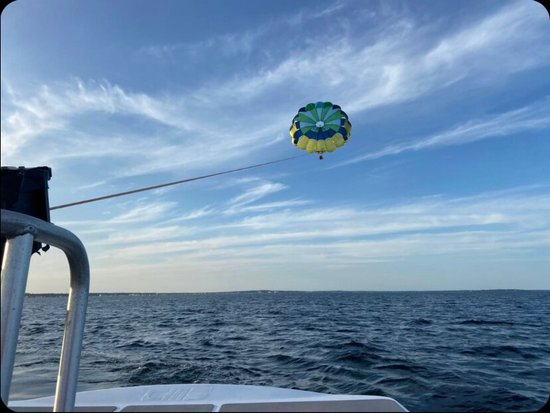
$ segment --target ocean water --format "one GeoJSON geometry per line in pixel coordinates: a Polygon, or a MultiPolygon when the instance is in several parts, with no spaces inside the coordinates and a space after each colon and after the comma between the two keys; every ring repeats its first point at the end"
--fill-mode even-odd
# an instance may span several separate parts
{"type": "MultiPolygon", "coordinates": [[[[123,386],[178,383],[219,383],[264,385],[331,393],[384,395],[394,398],[412,411],[531,411],[539,409],[548,401],[550,390],[550,291],[502,291],[412,292],[256,292],[189,294],[90,295],[78,391],[123,386]]],[[[54,393],[66,305],[66,296],[26,296],[12,386],[12,399],[48,396],[54,393]]]]}

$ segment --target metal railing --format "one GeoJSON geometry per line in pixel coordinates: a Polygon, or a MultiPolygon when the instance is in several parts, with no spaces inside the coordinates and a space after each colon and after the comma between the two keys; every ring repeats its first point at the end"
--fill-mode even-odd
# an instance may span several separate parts
{"type": "Polygon", "coordinates": [[[1,281],[1,397],[6,406],[8,402],[24,298],[32,250],[33,241],[44,243],[61,249],[68,259],[70,270],[70,287],[62,346],[53,408],[53,412],[73,411],[75,402],[80,356],[82,344],[89,289],[89,264],[86,251],[81,241],[71,232],[50,223],[28,215],[1,209],[1,234],[7,238],[6,246],[2,262],[1,281]]]}

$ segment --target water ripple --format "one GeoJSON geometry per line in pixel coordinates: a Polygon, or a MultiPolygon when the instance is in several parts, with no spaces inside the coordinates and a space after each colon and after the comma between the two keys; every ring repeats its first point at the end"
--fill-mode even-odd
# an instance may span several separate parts
{"type": "MultiPolygon", "coordinates": [[[[547,400],[550,387],[550,291],[467,291],[461,292],[373,293],[337,292],[314,293],[282,292],[274,294],[259,292],[204,294],[144,294],[128,295],[106,294],[90,296],[81,367],[79,390],[89,390],[114,386],[179,383],[224,383],[265,385],[333,393],[384,395],[395,398],[412,411],[531,411],[539,409],[547,400]]],[[[13,399],[52,395],[54,390],[63,329],[65,296],[37,296],[26,296],[12,388],[13,399]]]]}

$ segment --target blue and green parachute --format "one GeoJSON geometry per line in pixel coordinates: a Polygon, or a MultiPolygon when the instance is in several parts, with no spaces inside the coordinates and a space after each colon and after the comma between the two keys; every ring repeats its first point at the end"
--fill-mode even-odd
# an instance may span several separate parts
{"type": "Polygon", "coordinates": [[[291,142],[300,149],[305,150],[309,153],[318,153],[322,155],[325,152],[332,152],[339,147],[343,146],[351,136],[351,124],[346,113],[342,111],[341,107],[330,102],[318,102],[316,103],[310,103],[299,109],[298,113],[294,118],[289,132],[291,137],[291,142]]]}

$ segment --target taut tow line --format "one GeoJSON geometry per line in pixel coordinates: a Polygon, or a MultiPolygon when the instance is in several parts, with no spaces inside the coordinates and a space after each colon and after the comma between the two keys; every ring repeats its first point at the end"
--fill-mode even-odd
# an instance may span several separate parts
{"type": "Polygon", "coordinates": [[[55,210],[98,201],[145,191],[151,190],[198,180],[205,179],[211,177],[232,173],[245,170],[282,162],[305,156],[305,154],[281,159],[244,167],[211,174],[196,177],[184,179],[167,183],[145,187],[123,192],[92,198],[75,202],[50,207],[50,210],[55,210]]]}

